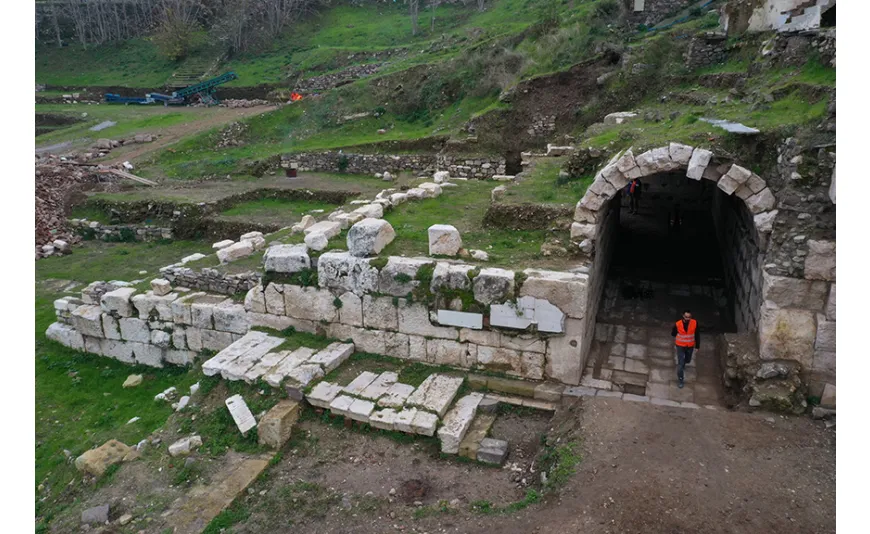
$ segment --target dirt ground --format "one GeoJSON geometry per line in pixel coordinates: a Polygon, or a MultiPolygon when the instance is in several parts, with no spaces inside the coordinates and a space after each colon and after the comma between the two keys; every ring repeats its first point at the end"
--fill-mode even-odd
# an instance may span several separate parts
{"type": "MultiPolygon", "coordinates": [[[[483,499],[498,505],[517,501],[525,494],[509,467],[518,457],[514,440],[507,468],[494,469],[435,458],[414,447],[314,423],[302,425],[316,445],[312,454],[291,455],[270,471],[267,481],[254,489],[247,506],[255,510],[248,519],[235,526],[233,532],[268,532],[287,525],[291,517],[295,532],[378,533],[389,532],[570,533],[793,532],[822,533],[835,531],[835,431],[807,418],[706,410],[680,409],[606,399],[584,399],[578,418],[584,458],[566,486],[518,513],[484,514],[470,510],[470,503],[483,499]],[[278,495],[282,485],[303,480],[335,491],[340,497],[322,500],[315,511],[293,515],[272,503],[254,504],[265,495],[278,495]],[[423,510],[401,491],[410,480],[423,480],[429,489],[419,500],[423,510]],[[438,500],[454,503],[438,511],[438,500]]],[[[520,447],[529,447],[546,427],[540,420],[530,429],[500,416],[501,433],[511,427],[511,440],[526,436],[520,447]]],[[[527,463],[537,449],[525,451],[524,477],[534,478],[527,463]]]]}

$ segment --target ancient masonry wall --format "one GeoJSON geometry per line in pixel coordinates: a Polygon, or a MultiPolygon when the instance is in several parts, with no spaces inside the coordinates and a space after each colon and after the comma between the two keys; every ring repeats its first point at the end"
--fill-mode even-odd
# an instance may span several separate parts
{"type": "MultiPolygon", "coordinates": [[[[716,201],[723,213],[719,233],[725,249],[728,275],[735,289],[737,315],[742,328],[756,332],[761,360],[790,360],[800,362],[803,378],[809,383],[809,396],[835,395],[835,334],[836,246],[826,205],[830,200],[819,195],[798,196],[784,191],[778,199],[765,180],[744,167],[716,158],[710,150],[674,143],[635,155],[631,149],[617,154],[601,169],[577,206],[571,230],[572,240],[585,255],[590,279],[590,292],[596,294],[599,276],[606,276],[600,256],[606,257],[608,234],[608,202],[634,177],[645,177],[663,173],[684,172],[689,179],[711,181],[735,205],[743,204],[738,211],[725,209],[725,197],[716,201]],[[816,210],[815,217],[808,209],[816,210]]],[[[797,150],[793,140],[782,153],[783,171],[794,172],[800,160],[791,153],[797,150]]],[[[595,309],[589,308],[590,322],[594,322],[595,309]]]]}
{"type": "Polygon", "coordinates": [[[152,241],[173,238],[173,233],[171,228],[146,225],[123,224],[119,225],[103,225],[97,222],[80,219],[72,219],[68,221],[78,234],[86,238],[90,237],[104,241],[117,242],[122,241],[126,242],[133,241],[152,241]]]}
{"type": "Polygon", "coordinates": [[[686,67],[690,70],[694,70],[718,64],[723,63],[727,60],[727,37],[723,34],[709,33],[704,35],[694,37],[691,41],[686,56],[686,67]]]}
{"type": "Polygon", "coordinates": [[[286,155],[281,159],[298,164],[298,171],[344,172],[356,174],[371,174],[387,172],[411,171],[416,172],[442,170],[448,171],[452,177],[483,179],[505,174],[505,159],[500,157],[422,154],[406,155],[353,154],[330,151],[315,153],[303,153],[286,155]]]}
{"type": "Polygon", "coordinates": [[[342,340],[352,340],[360,351],[461,368],[493,370],[533,380],[548,378],[568,384],[578,385],[583,364],[581,349],[586,331],[587,275],[528,269],[520,272],[421,258],[357,258],[346,252],[327,252],[317,259],[318,286],[311,287],[275,282],[249,290],[243,306],[223,296],[177,289],[161,297],[150,291],[140,295],[132,288],[100,283],[87,287],[81,299],[65,298],[55,302],[58,321],[50,326],[46,336],[70,347],[112,357],[125,362],[161,366],[166,363],[188,365],[201,349],[220,350],[255,326],[283,329],[289,327],[342,340]]]}
{"type": "Polygon", "coordinates": [[[725,281],[728,294],[734,297],[729,304],[734,314],[734,320],[739,332],[755,332],[758,328],[761,305],[763,256],[758,244],[759,239],[764,240],[764,236],[758,234],[750,213],[739,200],[723,195],[714,195],[713,200],[714,224],[716,225],[717,239],[720,246],[720,253],[724,263],[725,281]]]}
{"type": "Polygon", "coordinates": [[[260,280],[260,275],[253,271],[236,274],[227,274],[215,269],[205,268],[198,270],[186,267],[174,267],[170,266],[160,269],[161,276],[168,280],[172,285],[227,295],[236,295],[249,290],[257,285],[260,280]]]}

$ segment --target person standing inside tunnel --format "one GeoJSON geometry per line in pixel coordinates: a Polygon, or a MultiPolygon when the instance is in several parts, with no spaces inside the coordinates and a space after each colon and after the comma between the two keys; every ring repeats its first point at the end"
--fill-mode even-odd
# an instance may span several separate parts
{"type": "Polygon", "coordinates": [[[685,368],[691,361],[694,351],[699,349],[700,345],[700,334],[696,320],[692,318],[692,314],[689,310],[685,310],[681,320],[678,320],[672,330],[671,336],[675,338],[678,364],[678,388],[684,388],[684,374],[685,368]]]}
{"type": "Polygon", "coordinates": [[[633,178],[625,188],[629,198],[629,206],[631,214],[637,214],[638,204],[642,189],[642,184],[639,178],[633,178]]]}
{"type": "Polygon", "coordinates": [[[682,222],[682,217],[679,204],[675,204],[673,212],[669,216],[669,234],[672,236],[679,236],[682,222]]]}

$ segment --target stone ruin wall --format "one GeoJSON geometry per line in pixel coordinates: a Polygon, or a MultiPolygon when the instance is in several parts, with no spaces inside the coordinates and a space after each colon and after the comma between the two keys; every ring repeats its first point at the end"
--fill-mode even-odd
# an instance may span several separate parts
{"type": "Polygon", "coordinates": [[[724,252],[727,276],[735,294],[735,319],[740,328],[755,333],[760,361],[797,361],[811,397],[835,396],[836,324],[836,276],[835,211],[828,191],[834,164],[834,154],[821,147],[808,151],[791,138],[779,148],[778,165],[769,183],[749,170],[718,158],[708,150],[675,143],[635,155],[631,149],[618,154],[598,172],[593,183],[577,205],[571,231],[572,240],[586,256],[590,305],[599,299],[607,275],[606,268],[612,223],[609,219],[611,200],[630,178],[679,171],[696,180],[709,180],[730,199],[730,205],[718,199],[714,207],[720,211],[718,234],[724,252]],[[815,179],[798,194],[793,184],[815,179]],[[816,164],[808,166],[810,155],[816,164]]]}
{"type": "Polygon", "coordinates": [[[316,258],[317,286],[308,287],[275,281],[256,286],[247,293],[244,305],[222,296],[180,288],[161,296],[112,283],[94,283],[82,292],[82,298],[67,297],[54,302],[58,321],[50,326],[46,336],[72,348],[111,357],[124,362],[154,366],[191,364],[200,350],[221,350],[255,326],[283,329],[289,327],[341,340],[352,340],[360,351],[458,368],[491,370],[533,380],[550,379],[576,386],[584,365],[582,348],[587,345],[587,274],[526,269],[523,273],[424,258],[357,258],[345,252],[328,252],[316,258]],[[432,277],[416,278],[424,265],[432,277]],[[424,302],[412,295],[429,294],[424,302]]]}
{"type": "Polygon", "coordinates": [[[69,222],[71,226],[77,233],[85,238],[92,238],[110,242],[133,241],[157,241],[163,239],[173,239],[172,228],[147,225],[124,224],[112,225],[93,224],[93,222],[82,219],[70,219],[69,222]]]}
{"type": "Polygon", "coordinates": [[[623,4],[626,12],[626,19],[630,25],[635,26],[642,24],[648,27],[652,27],[692,2],[692,0],[623,0],[623,4]]]}
{"type": "Polygon", "coordinates": [[[299,171],[362,174],[371,175],[388,171],[395,174],[401,171],[424,172],[439,170],[447,170],[452,177],[484,179],[505,173],[505,158],[488,156],[436,155],[425,154],[407,155],[355,154],[329,151],[314,153],[304,153],[285,155],[282,159],[297,163],[299,171]]]}

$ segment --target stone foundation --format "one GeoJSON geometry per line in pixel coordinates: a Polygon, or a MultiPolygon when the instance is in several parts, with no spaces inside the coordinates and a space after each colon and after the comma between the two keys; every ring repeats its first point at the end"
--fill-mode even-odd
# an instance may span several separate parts
{"type": "Polygon", "coordinates": [[[418,173],[446,170],[452,177],[485,179],[505,174],[505,159],[498,157],[424,154],[408,155],[354,154],[330,151],[328,152],[289,154],[282,157],[283,162],[296,163],[300,172],[312,171],[355,174],[396,173],[402,171],[408,171],[418,173]]]}
{"type": "Polygon", "coordinates": [[[70,223],[74,230],[85,239],[98,239],[103,241],[112,242],[153,241],[164,239],[173,239],[173,233],[171,228],[146,225],[103,225],[94,221],[89,221],[82,219],[71,219],[70,223]]]}

